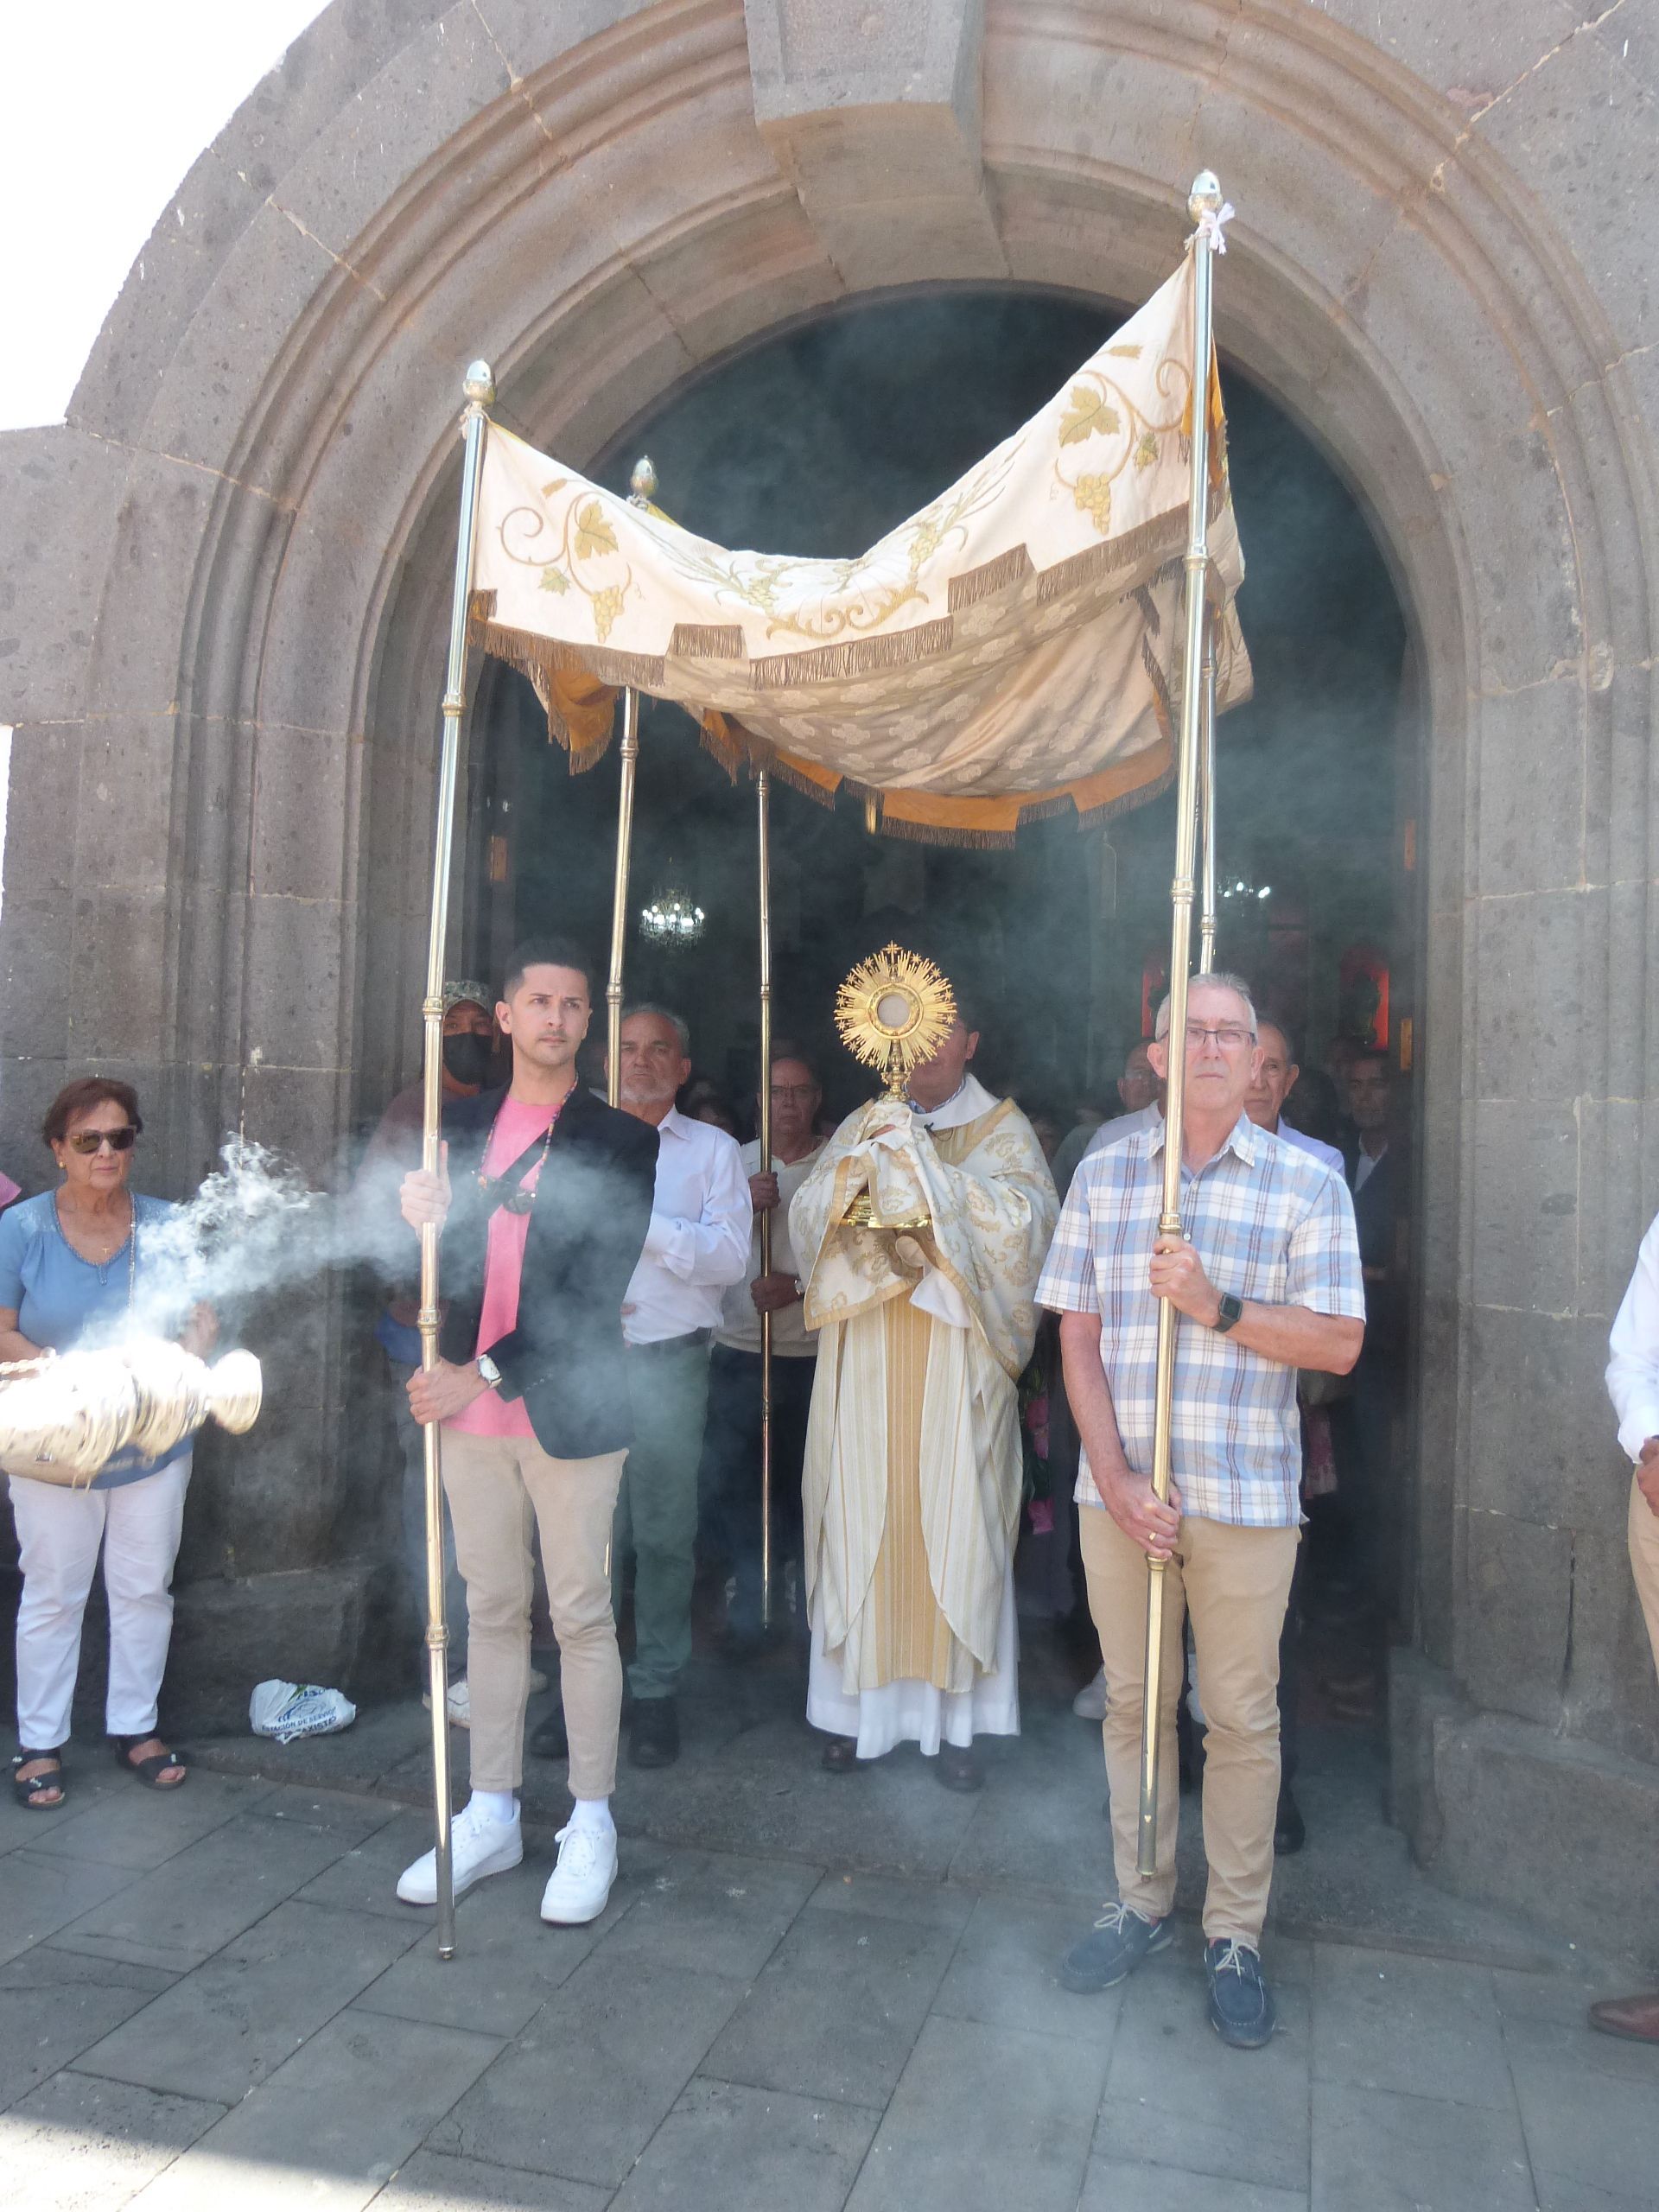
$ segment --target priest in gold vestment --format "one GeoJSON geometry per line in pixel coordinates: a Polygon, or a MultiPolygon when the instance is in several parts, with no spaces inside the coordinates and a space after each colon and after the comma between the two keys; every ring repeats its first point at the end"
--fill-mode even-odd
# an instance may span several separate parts
{"type": "Polygon", "coordinates": [[[1058,1211],[1056,1193],[1038,1137],[1012,1100],[995,1098],[968,1070],[979,1037],[957,1019],[932,1058],[911,1070],[907,1096],[880,1098],[843,1122],[791,1205],[791,1237],[806,1282],[804,1315],[820,1341],[804,1474],[806,1591],[811,1635],[807,1718],[830,1736],[823,1764],[841,1771],[908,1740],[939,1758],[938,1778],[957,1789],[979,1787],[974,1737],[1019,1732],[1013,1556],[1023,1483],[1016,1382],[1032,1354],[1036,1323],[1033,1295],[1058,1211]]]}

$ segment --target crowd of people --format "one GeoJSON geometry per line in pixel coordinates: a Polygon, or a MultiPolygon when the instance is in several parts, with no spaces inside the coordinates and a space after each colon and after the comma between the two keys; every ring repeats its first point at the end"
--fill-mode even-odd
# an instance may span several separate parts
{"type": "MultiPolygon", "coordinates": [[[[1101,1722],[1117,1895],[1058,1966],[1074,1992],[1111,1988],[1170,1940],[1184,1720],[1201,1726],[1205,1965],[1210,2019],[1236,2048],[1265,2044],[1276,2017],[1261,1946],[1275,1856],[1302,1840],[1294,1779],[1304,1534],[1322,1534],[1339,1580],[1392,1541],[1387,1462],[1401,1338],[1390,1060],[1369,1045],[1341,1039],[1321,1071],[1300,1069],[1296,1040],[1231,974],[1192,978],[1182,1039],[1170,1037],[1168,1000],[1126,1055],[1111,1116],[1063,1117],[987,1089],[975,1071],[982,1016],[963,977],[951,1028],[905,1088],[830,1124],[813,1052],[791,1039],[772,1055],[770,1156],[738,1141],[742,1113],[693,1078],[692,1039],[677,1011],[644,1003],[623,1010],[613,1107],[577,1067],[594,1014],[594,972],[576,944],[552,937],[520,948],[498,990],[462,980],[445,993],[442,1164],[421,1168],[419,1086],[393,1100],[371,1141],[358,1185],[440,1236],[444,1300],[436,1364],[423,1366],[412,1275],[391,1289],[377,1331],[396,1382],[404,1459],[402,1520],[410,1592],[424,1607],[423,1431],[441,1427],[448,1611],[455,1630],[449,1716],[471,1730],[471,1794],[452,1825],[455,1893],[521,1862],[524,1756],[566,1761],[572,1807],[540,1904],[549,1924],[585,1924],[603,1911],[619,1867],[612,1803],[623,1735],[638,1767],[674,1764],[700,1560],[724,1586],[723,1650],[739,1662],[768,1648],[767,1595],[798,1641],[823,1768],[847,1777],[910,1743],[953,1791],[982,1787],[978,1739],[1020,1730],[1015,1557],[1022,1529],[1070,1530],[1100,1664],[1077,1708],[1101,1722]],[[1164,1576],[1156,1866],[1141,1871],[1137,1835],[1148,1561],[1164,1576]],[[1160,1300],[1177,1313],[1168,1497],[1152,1484],[1160,1300]],[[773,1582],[762,1574],[762,1319],[769,1322],[773,1582]],[[1179,1145],[1180,1233],[1160,1229],[1166,1143],[1179,1145]],[[528,1700],[557,1670],[555,1707],[526,1745],[528,1700]],[[1171,1057],[1185,1055],[1181,1128],[1166,1119],[1171,1057]]],[[[32,1811],[61,1806],[83,1614],[101,1544],[111,1622],[106,1725],[124,1766],[154,1789],[180,1787],[189,1768],[156,1727],[190,1452],[112,1462],[86,1490],[10,1478],[22,1562],[16,1793],[32,1811]]],[[[137,1295],[146,1229],[165,1209],[128,1188],[140,1112],[128,1085],[95,1077],[67,1086],[45,1122],[60,1186],[0,1216],[0,1360],[69,1346],[137,1295]]],[[[1630,1548],[1659,1649],[1659,1224],[1616,1328],[1610,1381],[1631,1461],[1630,1548]]],[[[1659,2041],[1659,1998],[1599,2007],[1606,2031],[1659,2041]]],[[[436,1902],[436,1857],[426,1853],[397,1884],[406,1903],[436,1902]]],[[[216,1324],[199,1308],[187,1334],[205,1346],[216,1324]]]]}
{"type": "MultiPolygon", "coordinates": [[[[1188,999],[1185,1240],[1158,1239],[1168,1013],[1131,1051],[1117,1090],[1124,1114],[1073,1135],[978,1081],[979,1012],[959,979],[957,1020],[906,1090],[825,1126],[819,1072],[805,1047],[785,1041],[772,1058],[772,1158],[741,1147],[718,1098],[693,1086],[690,1037],[671,1009],[635,1005],[620,1020],[617,1111],[578,1079],[593,984],[579,949],[552,940],[517,955],[493,1014],[512,1057],[505,1090],[472,1089],[473,1064],[447,1065],[446,1167],[404,1179],[404,1217],[441,1224],[447,1302],[440,1366],[404,1376],[412,1433],[439,1420],[457,1567],[466,1587],[473,1791],[452,1834],[458,1891],[522,1859],[518,1793],[525,1753],[566,1759],[574,1807],[541,1905],[548,1922],[587,1921],[604,1908],[618,1866],[611,1813],[625,1686],[615,1624],[631,1618],[626,1751],[642,1767],[675,1760],[698,1554],[715,1560],[727,1588],[723,1649],[739,1658],[763,1645],[759,1483],[763,1314],[772,1320],[773,1544],[826,1770],[848,1775],[910,1742],[954,1791],[982,1785],[977,1740],[1020,1728],[1014,1560],[1028,1491],[1033,1399],[1046,1402],[1050,1489],[1071,1408],[1078,1550],[1103,1661],[1100,1697],[1116,1821],[1119,1901],[1062,1967],[1074,1988],[1107,1987],[1163,1940],[1173,1894],[1180,1635],[1190,1617],[1204,1704],[1211,2013],[1230,2041],[1262,2041],[1273,2026],[1259,1948],[1280,1817],[1279,1655],[1299,1548],[1304,1452],[1299,1375],[1346,1373],[1358,1357],[1367,1303],[1359,1240],[1340,1152],[1281,1118],[1298,1076],[1289,1038],[1258,1017],[1238,978],[1198,979],[1188,999]],[[1159,1873],[1134,1874],[1144,1581],[1148,1554],[1166,1559],[1172,1593],[1159,1873]],[[1184,1491],[1162,1505],[1148,1489],[1158,1295],[1188,1315],[1177,1375],[1176,1460],[1184,1491]],[[537,1526],[560,1696],[526,1745],[537,1526]]],[[[456,985],[446,1026],[471,1035],[483,1001],[476,986],[456,985]]],[[[427,1853],[401,1878],[407,1901],[435,1898],[435,1855],[427,1853]]],[[[398,1101],[375,1145],[413,1150],[410,1111],[398,1101]]]]}

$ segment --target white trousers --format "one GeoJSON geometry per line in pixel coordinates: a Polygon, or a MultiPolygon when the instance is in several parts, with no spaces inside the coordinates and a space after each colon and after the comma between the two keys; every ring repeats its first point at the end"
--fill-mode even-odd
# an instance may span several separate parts
{"type": "Polygon", "coordinates": [[[101,1545],[111,1630],[105,1726],[111,1735],[147,1735],[154,1731],[173,1621],[172,1576],[180,1541],[192,1455],[188,1451],[169,1465],[137,1481],[105,1490],[78,1490],[14,1476],[9,1483],[19,1544],[23,1586],[16,1619],[17,1731],[20,1747],[45,1751],[67,1744],[79,1662],[83,1619],[101,1545]]]}

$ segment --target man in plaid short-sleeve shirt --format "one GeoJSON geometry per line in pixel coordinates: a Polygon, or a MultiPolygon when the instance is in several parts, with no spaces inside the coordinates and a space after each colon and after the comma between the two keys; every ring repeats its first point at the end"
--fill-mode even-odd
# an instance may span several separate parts
{"type": "MultiPolygon", "coordinates": [[[[1206,976],[1189,986],[1179,1237],[1160,1238],[1166,1124],[1141,1131],[1084,1160],[1072,1183],[1036,1296],[1059,1313],[1066,1388],[1084,1450],[1077,1488],[1084,1567],[1109,1688],[1104,1741],[1120,1900],[1064,1962],[1066,1986],[1089,1991],[1112,1986],[1170,1938],[1178,1804],[1174,1732],[1184,1610],[1192,1615],[1207,1726],[1203,1818],[1210,1874],[1204,1917],[1211,2019],[1229,2043],[1253,2048],[1271,2035],[1274,2012],[1258,1955],[1270,1883],[1279,1782],[1278,1651],[1300,1532],[1300,1438],[1295,1397],[1299,1369],[1348,1372],[1361,1350],[1365,1303],[1351,1197],[1334,1171],[1248,1120],[1243,1103],[1261,1057],[1249,988],[1236,977],[1206,976]],[[1137,1826],[1147,1557],[1166,1560],[1157,1873],[1137,1873],[1137,1826]],[[1152,1491],[1158,1300],[1166,1295],[1179,1310],[1168,1505],[1152,1491]]],[[[1152,1053],[1160,1076],[1167,1071],[1166,1001],[1152,1053]]]]}

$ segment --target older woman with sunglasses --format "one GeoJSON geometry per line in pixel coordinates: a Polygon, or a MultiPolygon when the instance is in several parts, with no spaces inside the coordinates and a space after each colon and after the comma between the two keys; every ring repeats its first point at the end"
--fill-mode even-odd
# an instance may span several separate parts
{"type": "MultiPolygon", "coordinates": [[[[171,1585],[192,1456],[188,1439],[156,1459],[141,1459],[130,1450],[116,1454],[86,1488],[10,1476],[10,1487],[21,1554],[22,1591],[16,1622],[18,1753],[11,1764],[15,1795],[28,1809],[50,1810],[65,1802],[62,1757],[69,1735],[86,1604],[102,1546],[110,1630],[105,1721],[120,1764],[149,1788],[177,1788],[188,1778],[185,1761],[156,1734],[157,1700],[171,1637],[171,1585]]],[[[96,1330],[119,1329],[147,1276],[146,1235],[173,1212],[171,1203],[129,1191],[133,1143],[143,1128],[134,1089],[121,1081],[91,1076],[67,1084],[47,1111],[41,1132],[63,1177],[58,1187],[0,1214],[0,1361],[31,1360],[45,1350],[67,1350],[96,1330]]],[[[209,1308],[197,1307],[181,1339],[197,1352],[209,1349],[218,1326],[209,1308]]]]}

